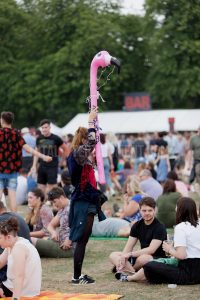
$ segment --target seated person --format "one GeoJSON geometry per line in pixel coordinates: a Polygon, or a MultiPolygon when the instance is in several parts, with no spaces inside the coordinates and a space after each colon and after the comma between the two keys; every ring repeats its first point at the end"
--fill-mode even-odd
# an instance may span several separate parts
{"type": "Polygon", "coordinates": [[[178,176],[175,171],[171,171],[167,174],[167,178],[170,179],[174,180],[176,187],[176,191],[180,193],[183,197],[188,197],[188,189],[186,185],[183,181],[179,180],[178,176]]]}
{"type": "Polygon", "coordinates": [[[59,187],[60,185],[61,189],[62,187],[65,193],[65,196],[69,199],[71,199],[71,195],[74,189],[74,188],[71,183],[71,178],[69,174],[69,171],[68,170],[64,170],[61,174],[61,180],[59,184],[58,185],[59,187]]]}
{"type": "Polygon", "coordinates": [[[25,221],[18,213],[12,212],[8,212],[7,209],[3,203],[3,202],[0,201],[0,222],[5,221],[6,221],[12,217],[15,217],[17,220],[19,224],[18,236],[27,239],[31,242],[30,233],[29,227],[28,226],[25,221]]]}
{"type": "Polygon", "coordinates": [[[35,244],[38,251],[41,257],[62,258],[68,257],[72,257],[72,243],[69,239],[70,228],[68,223],[69,209],[69,201],[66,197],[64,192],[62,188],[58,187],[55,187],[50,190],[48,194],[48,198],[53,204],[58,211],[55,217],[52,219],[47,228],[50,234],[51,238],[47,240],[43,239],[36,239],[35,244]]]}
{"type": "MultiPolygon", "coordinates": [[[[11,212],[7,212],[7,210],[3,202],[0,201],[0,223],[4,221],[6,221],[12,217],[15,217],[19,223],[18,236],[27,239],[31,242],[30,233],[29,227],[28,226],[22,217],[17,213],[11,212]]],[[[6,280],[7,266],[7,265],[0,269],[0,282],[6,280]]],[[[0,254],[4,251],[2,250],[4,249],[0,248],[0,254]]]]}
{"type": "Polygon", "coordinates": [[[129,161],[125,161],[123,168],[123,169],[120,170],[115,172],[117,174],[115,175],[120,175],[119,180],[120,183],[123,187],[124,185],[124,184],[129,176],[134,175],[134,171],[132,166],[130,162],[129,161]]]}
{"type": "Polygon", "coordinates": [[[200,284],[200,278],[199,274],[200,264],[200,222],[197,213],[197,208],[194,200],[188,197],[184,197],[179,199],[177,204],[176,219],[176,225],[174,233],[174,246],[167,243],[163,241],[163,250],[170,254],[173,257],[179,260],[178,265],[170,265],[162,263],[158,261],[150,261],[141,269],[138,272],[131,276],[123,276],[121,281],[141,281],[148,280],[148,282],[156,284],[167,283],[185,285],[196,284],[200,284]]]}
{"type": "Polygon", "coordinates": [[[112,252],[110,256],[110,260],[114,266],[116,266],[117,271],[124,272],[133,273],[140,268],[154,257],[165,257],[165,253],[162,249],[162,243],[167,237],[167,233],[164,225],[159,222],[155,217],[156,211],[156,204],[154,200],[150,197],[145,197],[139,202],[140,207],[140,211],[142,219],[134,224],[131,229],[130,235],[126,245],[122,252],[112,252]],[[135,246],[138,240],[139,240],[141,248],[140,250],[134,250],[134,246],[135,246]]]}
{"type": "Polygon", "coordinates": [[[163,189],[160,183],[152,177],[152,174],[150,170],[146,169],[144,169],[139,173],[140,183],[140,187],[143,192],[154,199],[156,201],[158,197],[162,194],[163,190],[163,189]]]}
{"type": "Polygon", "coordinates": [[[30,209],[30,211],[26,217],[26,221],[30,229],[30,235],[32,239],[33,244],[35,244],[34,238],[47,238],[49,235],[47,228],[48,225],[53,218],[53,214],[52,210],[49,206],[45,204],[45,198],[44,194],[42,190],[38,188],[35,189],[28,193],[28,205],[30,209]]]}
{"type": "Polygon", "coordinates": [[[1,283],[0,288],[0,297],[13,297],[13,299],[20,299],[21,296],[28,297],[32,297],[40,294],[41,282],[41,273],[42,273],[40,257],[36,249],[28,240],[18,236],[17,234],[19,227],[17,219],[13,217],[4,222],[1,222],[0,227],[0,245],[4,250],[0,257],[0,269],[7,264],[7,279],[1,283]]]}
{"type": "Polygon", "coordinates": [[[27,181],[28,171],[27,169],[22,168],[19,173],[19,176],[17,178],[17,184],[16,195],[16,199],[17,205],[21,205],[27,202],[28,185],[27,181]]]}
{"type": "Polygon", "coordinates": [[[159,221],[163,223],[166,227],[167,228],[173,227],[175,225],[176,219],[176,214],[175,210],[177,202],[181,195],[180,193],[176,192],[176,186],[174,181],[170,179],[169,179],[165,181],[163,188],[163,193],[157,200],[157,204],[158,210],[157,217],[159,221]]]}
{"type": "Polygon", "coordinates": [[[117,218],[110,218],[110,217],[100,222],[99,222],[97,217],[95,217],[92,229],[92,234],[90,235],[97,237],[128,237],[130,233],[130,224],[128,221],[117,218]]]}
{"type": "Polygon", "coordinates": [[[132,223],[134,223],[139,220],[141,219],[140,211],[139,208],[139,204],[143,197],[148,195],[145,194],[141,191],[138,179],[136,175],[134,175],[129,177],[129,181],[127,183],[127,191],[124,195],[123,197],[124,203],[123,209],[118,213],[119,217],[132,223]]]}

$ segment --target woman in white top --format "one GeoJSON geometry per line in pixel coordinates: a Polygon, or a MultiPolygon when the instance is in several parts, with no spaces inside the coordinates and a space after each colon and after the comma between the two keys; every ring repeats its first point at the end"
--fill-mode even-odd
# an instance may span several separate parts
{"type": "Polygon", "coordinates": [[[12,217],[6,221],[0,223],[0,245],[4,250],[0,257],[0,269],[7,264],[7,280],[0,284],[0,297],[13,297],[13,299],[18,300],[22,296],[35,296],[40,294],[41,282],[41,263],[39,255],[35,247],[27,240],[23,238],[17,236],[18,226],[18,222],[16,218],[12,217]]]}
{"type": "Polygon", "coordinates": [[[188,197],[184,197],[179,199],[177,203],[176,220],[176,224],[174,235],[174,247],[170,245],[163,241],[163,250],[179,260],[178,266],[170,265],[154,261],[147,263],[143,268],[133,275],[131,277],[131,281],[145,280],[146,279],[151,283],[171,283],[183,285],[194,284],[200,284],[200,272],[199,274],[200,266],[200,222],[198,218],[197,212],[197,208],[194,200],[188,197]]]}

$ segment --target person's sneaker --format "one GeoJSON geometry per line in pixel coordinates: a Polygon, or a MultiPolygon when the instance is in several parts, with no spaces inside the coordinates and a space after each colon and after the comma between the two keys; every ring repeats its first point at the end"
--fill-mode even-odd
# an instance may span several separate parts
{"type": "Polygon", "coordinates": [[[78,278],[80,279],[74,279],[73,277],[71,283],[75,285],[79,285],[90,284],[94,284],[95,282],[95,280],[89,276],[87,275],[82,275],[78,278]]]}
{"type": "Polygon", "coordinates": [[[123,282],[127,282],[128,281],[127,277],[129,277],[125,274],[117,272],[115,275],[115,278],[120,281],[123,282]]]}

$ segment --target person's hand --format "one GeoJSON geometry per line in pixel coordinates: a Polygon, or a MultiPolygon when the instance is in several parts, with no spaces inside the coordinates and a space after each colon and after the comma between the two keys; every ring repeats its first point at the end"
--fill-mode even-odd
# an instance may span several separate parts
{"type": "Polygon", "coordinates": [[[163,241],[162,247],[165,252],[168,253],[169,253],[172,248],[173,250],[173,241],[169,241],[171,240],[167,241],[163,241]]]}
{"type": "Polygon", "coordinates": [[[61,245],[60,247],[64,250],[70,249],[72,246],[72,241],[70,240],[65,240],[61,245]]]}
{"type": "Polygon", "coordinates": [[[88,122],[94,122],[95,119],[96,121],[98,111],[98,107],[94,107],[96,108],[91,108],[88,119],[88,122]]]}
{"type": "Polygon", "coordinates": [[[47,162],[51,162],[52,161],[52,157],[45,155],[42,157],[43,161],[47,162]]]}
{"type": "Polygon", "coordinates": [[[53,232],[51,235],[51,239],[55,241],[58,241],[59,240],[57,232],[53,232]]]}
{"type": "Polygon", "coordinates": [[[111,172],[112,170],[113,172],[114,168],[113,162],[110,166],[111,172]]]}
{"type": "Polygon", "coordinates": [[[37,170],[35,166],[32,166],[29,172],[28,176],[29,176],[37,172],[37,170]]]}
{"type": "Polygon", "coordinates": [[[118,262],[116,266],[117,271],[122,271],[125,266],[125,261],[126,263],[125,257],[122,255],[121,255],[118,262]]]}
{"type": "Polygon", "coordinates": [[[5,297],[4,292],[2,288],[0,288],[0,297],[3,298],[5,297]]]}
{"type": "Polygon", "coordinates": [[[124,253],[126,254],[122,254],[119,259],[118,263],[116,267],[118,271],[122,271],[125,266],[126,262],[131,255],[131,253],[124,253]]]}

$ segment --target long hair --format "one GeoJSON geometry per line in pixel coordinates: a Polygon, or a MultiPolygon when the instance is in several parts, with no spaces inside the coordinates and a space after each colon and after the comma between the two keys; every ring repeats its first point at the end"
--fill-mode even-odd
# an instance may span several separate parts
{"type": "Polygon", "coordinates": [[[72,146],[71,144],[72,150],[73,150],[77,149],[79,146],[83,144],[83,139],[87,139],[88,137],[88,129],[84,127],[79,127],[75,133],[74,137],[72,141],[72,146]]]}
{"type": "Polygon", "coordinates": [[[134,194],[132,195],[138,194],[147,195],[141,190],[140,185],[140,183],[137,176],[135,175],[133,175],[129,177],[129,182],[128,180],[129,187],[131,191],[134,194]]]}
{"type": "Polygon", "coordinates": [[[40,201],[40,205],[35,209],[31,209],[28,214],[26,218],[26,223],[28,224],[35,225],[37,222],[39,218],[40,212],[40,210],[43,204],[44,204],[45,196],[42,190],[38,188],[36,188],[31,191],[31,193],[33,193],[40,201]]]}
{"type": "Polygon", "coordinates": [[[182,222],[188,222],[195,227],[197,226],[199,222],[198,221],[197,209],[196,204],[194,200],[188,197],[183,197],[179,199],[177,203],[176,220],[176,224],[178,224],[182,222]]]}

